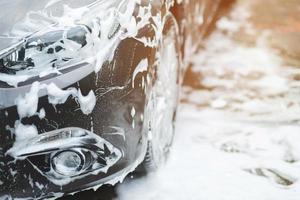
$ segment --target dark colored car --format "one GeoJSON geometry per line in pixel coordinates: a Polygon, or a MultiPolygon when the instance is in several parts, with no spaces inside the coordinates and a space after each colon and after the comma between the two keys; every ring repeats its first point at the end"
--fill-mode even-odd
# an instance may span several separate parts
{"type": "Polygon", "coordinates": [[[202,41],[211,31],[224,5],[228,5],[229,0],[191,0],[187,1],[157,0],[148,1],[144,0],[0,0],[0,180],[0,199],[37,199],[57,197],[82,190],[100,186],[104,184],[115,184],[137,168],[143,172],[155,169],[165,160],[173,139],[178,96],[184,70],[188,63],[188,57],[197,50],[202,41]]]}

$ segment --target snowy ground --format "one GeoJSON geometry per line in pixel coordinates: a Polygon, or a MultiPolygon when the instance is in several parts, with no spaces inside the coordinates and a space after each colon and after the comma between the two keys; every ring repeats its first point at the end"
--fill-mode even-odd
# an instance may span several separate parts
{"type": "Polygon", "coordinates": [[[134,180],[121,184],[118,189],[119,199],[124,200],[158,200],[203,200],[201,199],[211,200],[298,200],[300,196],[300,185],[297,181],[300,173],[300,167],[299,163],[292,163],[283,160],[284,154],[288,153],[287,146],[290,145],[289,141],[293,142],[293,135],[299,133],[300,128],[291,126],[282,126],[278,127],[264,126],[259,126],[256,124],[245,123],[238,120],[228,120],[222,112],[215,112],[211,110],[203,111],[196,110],[192,107],[185,107],[181,114],[180,118],[181,122],[178,128],[178,135],[171,158],[166,166],[157,173],[145,178],[134,180]],[[295,182],[292,186],[285,186],[292,182],[295,182]],[[289,137],[285,138],[286,133],[290,133],[289,137]]]}
{"type": "Polygon", "coordinates": [[[199,74],[199,85],[197,89],[189,87],[183,89],[183,104],[180,110],[179,114],[175,144],[168,162],[159,172],[140,179],[128,180],[117,187],[118,200],[250,200],[300,200],[300,126],[299,122],[300,106],[299,97],[300,77],[300,70],[292,66],[285,66],[284,62],[278,54],[267,46],[268,32],[257,32],[247,20],[250,15],[245,8],[239,7],[232,14],[230,18],[221,20],[218,25],[218,29],[206,43],[205,48],[194,60],[193,74],[199,74]],[[236,40],[236,34],[257,38],[253,43],[241,43],[236,40]]]}

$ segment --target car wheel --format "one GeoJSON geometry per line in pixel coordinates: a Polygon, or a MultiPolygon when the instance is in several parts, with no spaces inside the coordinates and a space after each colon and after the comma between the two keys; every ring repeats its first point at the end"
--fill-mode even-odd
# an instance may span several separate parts
{"type": "Polygon", "coordinates": [[[176,113],[178,102],[180,83],[181,82],[179,78],[181,61],[178,37],[178,28],[176,20],[172,15],[168,15],[165,21],[163,32],[163,37],[157,50],[155,68],[155,80],[150,92],[149,93],[146,105],[145,118],[145,122],[148,126],[147,130],[148,132],[148,142],[147,151],[143,162],[140,167],[140,171],[144,173],[156,170],[167,159],[174,136],[174,128],[176,117],[176,113]]]}

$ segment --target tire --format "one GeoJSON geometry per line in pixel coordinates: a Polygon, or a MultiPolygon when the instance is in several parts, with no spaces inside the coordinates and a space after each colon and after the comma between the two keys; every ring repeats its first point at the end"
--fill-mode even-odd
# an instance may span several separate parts
{"type": "Polygon", "coordinates": [[[179,96],[179,90],[181,83],[180,77],[181,61],[181,55],[179,42],[178,27],[177,23],[174,17],[171,14],[166,16],[163,32],[163,37],[157,51],[155,73],[155,80],[147,99],[145,114],[145,123],[147,123],[148,129],[148,142],[147,151],[144,160],[140,166],[138,172],[146,173],[157,170],[161,164],[162,164],[167,160],[171,146],[173,141],[175,128],[176,114],[179,96]]]}

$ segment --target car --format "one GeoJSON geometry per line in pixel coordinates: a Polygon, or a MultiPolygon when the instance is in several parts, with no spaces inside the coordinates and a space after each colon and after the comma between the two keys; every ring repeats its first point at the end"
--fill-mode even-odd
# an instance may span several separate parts
{"type": "Polygon", "coordinates": [[[190,56],[200,47],[203,40],[212,31],[216,21],[229,6],[232,0],[108,0],[0,0],[1,11],[0,16],[0,191],[0,199],[39,199],[54,198],[83,190],[99,187],[104,184],[114,184],[122,180],[131,172],[136,170],[145,173],[156,169],[167,159],[174,136],[174,127],[180,89],[185,71],[188,65],[190,56]]]}

